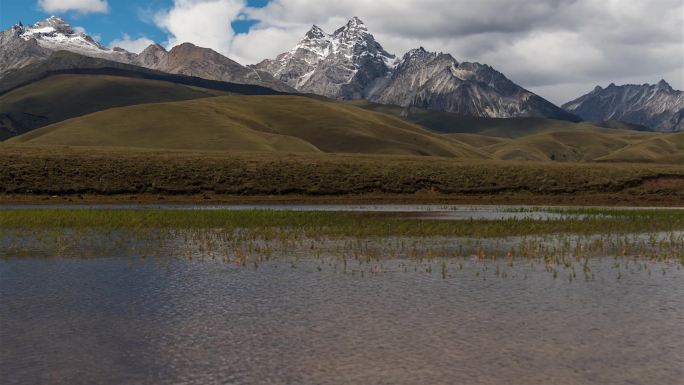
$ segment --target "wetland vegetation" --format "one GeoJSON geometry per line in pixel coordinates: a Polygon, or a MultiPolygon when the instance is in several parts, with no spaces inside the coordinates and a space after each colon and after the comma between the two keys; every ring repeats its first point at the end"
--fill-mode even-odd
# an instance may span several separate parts
{"type": "Polygon", "coordinates": [[[69,384],[190,382],[217,383],[281,383],[283,378],[299,383],[411,383],[452,378],[465,382],[485,372],[488,383],[546,384],[551,377],[558,384],[594,383],[617,384],[653,379],[660,384],[676,384],[684,373],[678,368],[683,352],[681,283],[684,278],[684,209],[654,209],[432,206],[429,210],[373,207],[365,211],[322,211],[335,208],[248,209],[199,206],[65,207],[56,208],[6,207],[0,211],[0,294],[4,300],[0,304],[0,377],[12,383],[64,382],[69,384]],[[541,374],[527,366],[547,368],[541,374]],[[428,368],[419,373],[406,367],[428,368]]]}
{"type": "Polygon", "coordinates": [[[0,326],[0,377],[16,383],[64,382],[69,384],[186,382],[262,384],[291,379],[293,383],[370,383],[390,382],[402,384],[453,378],[467,383],[476,374],[491,383],[546,384],[551,377],[558,384],[596,383],[617,384],[655,379],[658,384],[676,384],[681,377],[683,306],[680,287],[684,278],[684,209],[543,208],[529,207],[467,208],[436,206],[428,212],[336,211],[230,210],[204,207],[176,208],[169,205],[162,208],[7,208],[0,210],[0,326]],[[428,368],[419,373],[406,367],[428,368]],[[529,367],[546,367],[546,374],[529,367]]]}
{"type": "MultiPolygon", "coordinates": [[[[0,235],[5,255],[31,254],[42,248],[62,256],[85,249],[87,255],[95,255],[96,250],[115,253],[125,249],[134,254],[162,256],[166,254],[216,258],[223,260],[255,263],[276,256],[327,255],[349,257],[370,261],[406,257],[420,260],[431,257],[540,258],[564,264],[567,257],[579,258],[599,255],[646,256],[650,258],[684,260],[684,210],[672,209],[524,208],[498,208],[499,216],[516,212],[548,216],[534,217],[527,215],[502,219],[484,219],[476,214],[469,218],[451,219],[447,216],[440,219],[420,213],[382,212],[286,211],[261,209],[243,210],[169,209],[92,209],[85,208],[33,209],[10,209],[0,210],[0,235]]],[[[445,205],[441,211],[448,214],[450,207],[445,205]]]]}

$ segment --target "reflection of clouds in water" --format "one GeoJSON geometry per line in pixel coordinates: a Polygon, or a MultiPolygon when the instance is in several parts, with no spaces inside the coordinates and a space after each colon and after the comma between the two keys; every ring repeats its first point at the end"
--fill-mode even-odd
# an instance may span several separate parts
{"type": "Polygon", "coordinates": [[[558,384],[640,382],[675,383],[682,377],[684,301],[680,294],[684,273],[678,263],[624,260],[617,269],[613,258],[593,258],[589,261],[594,280],[567,280],[568,273],[583,266],[578,262],[555,278],[545,270],[544,264],[517,261],[510,267],[503,261],[447,259],[447,280],[439,273],[440,260],[408,263],[404,260],[384,260],[382,272],[374,275],[368,265],[356,263],[344,273],[340,262],[334,267],[313,259],[301,260],[294,266],[285,262],[264,262],[258,267],[241,268],[211,261],[144,259],[129,265],[130,258],[86,260],[13,260],[0,262],[0,313],[3,360],[0,377],[31,383],[46,373],[67,383],[157,383],[180,382],[209,383],[371,383],[380,381],[403,383],[472,382],[474,378],[483,383],[546,384],[551,379],[558,384]],[[497,267],[508,272],[507,277],[496,276],[497,267]]]}

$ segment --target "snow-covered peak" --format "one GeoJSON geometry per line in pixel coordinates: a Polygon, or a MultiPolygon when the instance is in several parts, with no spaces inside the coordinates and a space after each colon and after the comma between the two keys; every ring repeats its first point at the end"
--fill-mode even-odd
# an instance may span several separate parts
{"type": "Polygon", "coordinates": [[[365,87],[367,79],[371,79],[386,75],[390,70],[390,65],[394,64],[395,56],[387,52],[383,48],[368,31],[367,27],[357,16],[330,35],[314,24],[304,37],[293,49],[280,55],[275,60],[266,60],[253,67],[265,71],[299,90],[337,97],[341,94],[356,95],[365,87]]]}
{"type": "Polygon", "coordinates": [[[23,27],[20,36],[26,40],[35,39],[42,46],[54,50],[66,50],[78,52],[91,51],[109,51],[91,37],[82,32],[78,32],[62,19],[56,16],[52,16],[31,26],[23,27]]]}
{"type": "Polygon", "coordinates": [[[431,52],[426,51],[422,46],[421,47],[414,49],[409,50],[404,56],[402,60],[405,61],[420,60],[424,60],[428,58],[432,58],[436,57],[436,54],[431,52]]]}
{"type": "Polygon", "coordinates": [[[340,28],[334,32],[335,36],[344,34],[348,35],[357,34],[365,32],[367,33],[368,29],[364,22],[359,18],[355,16],[351,19],[349,21],[346,25],[340,28]]]}
{"type": "Polygon", "coordinates": [[[57,16],[53,16],[30,26],[24,26],[20,23],[14,26],[13,28],[17,36],[27,41],[35,40],[39,46],[52,51],[66,50],[87,56],[98,57],[120,62],[130,62],[135,55],[120,48],[115,50],[109,49],[103,46],[90,36],[86,34],[84,30],[78,28],[74,28],[64,20],[57,16]]]}
{"type": "Polygon", "coordinates": [[[367,27],[358,17],[354,17],[344,26],[338,29],[333,33],[333,37],[342,41],[352,43],[356,41],[365,40],[375,40],[372,34],[370,34],[367,27]]]}
{"type": "Polygon", "coordinates": [[[315,24],[306,34],[305,38],[301,41],[281,59],[287,61],[298,55],[309,64],[314,64],[330,57],[335,57],[339,60],[350,61],[354,64],[363,56],[381,57],[383,61],[389,63],[395,56],[386,52],[368,31],[366,26],[358,17],[354,17],[344,26],[338,29],[332,34],[328,34],[315,24]]]}
{"type": "Polygon", "coordinates": [[[39,32],[40,30],[47,31],[51,31],[57,33],[61,33],[67,35],[74,34],[75,32],[71,26],[64,20],[57,16],[52,16],[45,20],[39,22],[35,24],[32,28],[35,32],[39,32]]]}
{"type": "Polygon", "coordinates": [[[311,29],[307,32],[306,37],[308,39],[322,39],[326,37],[327,37],[327,35],[321,28],[316,25],[313,25],[311,29]]]}

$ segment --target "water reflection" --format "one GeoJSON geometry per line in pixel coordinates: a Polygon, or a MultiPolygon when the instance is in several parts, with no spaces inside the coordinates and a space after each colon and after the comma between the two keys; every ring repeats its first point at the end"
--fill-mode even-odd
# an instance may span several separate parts
{"type": "MultiPolygon", "coordinates": [[[[684,273],[679,262],[605,258],[588,259],[593,278],[571,280],[548,273],[543,263],[468,258],[413,261],[392,258],[354,266],[323,258],[300,258],[294,266],[290,261],[272,260],[248,266],[208,259],[141,258],[53,259],[11,259],[0,262],[0,377],[3,383],[136,384],[177,383],[360,383],[567,384],[682,383],[684,352],[684,273]],[[444,277],[440,265],[448,266],[444,277]]],[[[581,260],[562,273],[583,268],[581,260]]]]}
{"type": "Polygon", "coordinates": [[[452,220],[488,220],[531,219],[540,220],[579,217],[577,215],[562,215],[548,210],[554,208],[549,206],[542,207],[530,206],[497,206],[489,205],[485,206],[471,205],[422,205],[400,204],[359,205],[339,204],[255,204],[215,205],[207,204],[203,205],[191,204],[51,204],[45,205],[28,204],[24,205],[0,205],[0,210],[35,209],[99,209],[122,210],[169,210],[192,211],[196,210],[205,211],[236,211],[259,210],[304,212],[349,212],[406,214],[412,218],[452,220]]]}

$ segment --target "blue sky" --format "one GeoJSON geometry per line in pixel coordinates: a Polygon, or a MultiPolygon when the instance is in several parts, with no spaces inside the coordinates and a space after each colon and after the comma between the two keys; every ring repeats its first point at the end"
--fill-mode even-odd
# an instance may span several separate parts
{"type": "MultiPolygon", "coordinates": [[[[125,0],[108,0],[109,8],[108,13],[80,13],[72,11],[62,12],[46,12],[39,7],[38,0],[0,0],[0,29],[5,30],[20,21],[26,24],[32,24],[55,14],[62,17],[73,26],[83,27],[91,34],[100,39],[103,44],[107,45],[113,40],[122,38],[125,34],[134,39],[143,36],[160,43],[166,41],[168,34],[156,25],[151,19],[155,13],[171,8],[173,4],[173,0],[148,0],[144,2],[125,0]]],[[[249,20],[233,21],[232,26],[236,33],[246,33],[255,22],[249,20]]],[[[248,6],[257,8],[265,6],[270,0],[247,0],[248,6]]]]}

